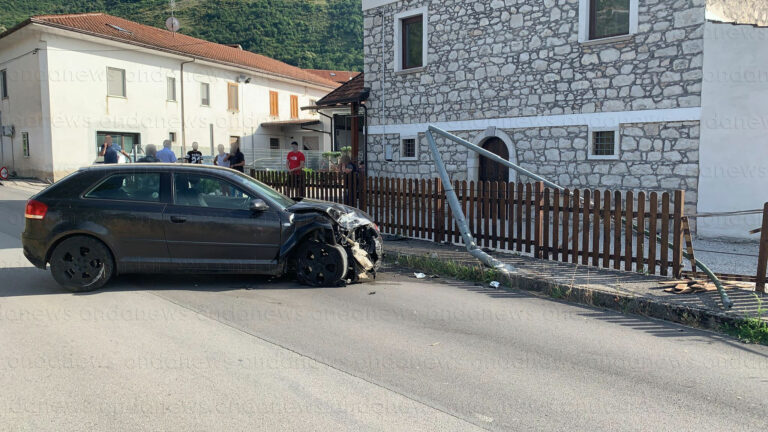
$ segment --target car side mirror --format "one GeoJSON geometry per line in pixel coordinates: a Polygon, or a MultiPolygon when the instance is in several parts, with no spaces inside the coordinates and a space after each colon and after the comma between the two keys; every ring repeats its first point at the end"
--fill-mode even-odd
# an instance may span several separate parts
{"type": "Polygon", "coordinates": [[[250,206],[250,210],[255,213],[260,213],[268,210],[270,208],[269,207],[264,200],[260,199],[253,199],[251,202],[250,206]]]}

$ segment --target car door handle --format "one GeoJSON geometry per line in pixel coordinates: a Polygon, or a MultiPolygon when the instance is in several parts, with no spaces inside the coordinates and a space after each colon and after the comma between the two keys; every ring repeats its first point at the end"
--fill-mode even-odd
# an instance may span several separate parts
{"type": "Polygon", "coordinates": [[[186,222],[187,219],[184,217],[175,216],[171,216],[169,220],[173,223],[182,223],[186,222]]]}

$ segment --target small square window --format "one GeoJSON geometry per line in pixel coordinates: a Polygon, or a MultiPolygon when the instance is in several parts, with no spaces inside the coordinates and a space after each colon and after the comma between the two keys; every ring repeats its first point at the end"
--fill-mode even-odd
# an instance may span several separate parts
{"type": "Polygon", "coordinates": [[[280,142],[279,138],[270,138],[269,145],[270,143],[270,149],[271,149],[275,150],[280,148],[280,142]]]}
{"type": "Polygon", "coordinates": [[[209,83],[201,83],[200,94],[201,92],[201,105],[204,106],[210,106],[210,87],[209,83]]]}
{"type": "Polygon", "coordinates": [[[29,156],[30,158],[29,137],[28,132],[22,132],[22,142],[23,156],[28,158],[29,156]]]}
{"type": "Polygon", "coordinates": [[[417,156],[417,138],[403,138],[401,142],[401,160],[416,160],[417,156]]]}
{"type": "Polygon", "coordinates": [[[589,157],[591,159],[618,159],[619,141],[619,133],[617,129],[606,129],[602,130],[590,130],[589,145],[590,150],[589,157]]]}
{"type": "Polygon", "coordinates": [[[167,101],[176,101],[176,81],[174,77],[167,77],[167,101]]]}

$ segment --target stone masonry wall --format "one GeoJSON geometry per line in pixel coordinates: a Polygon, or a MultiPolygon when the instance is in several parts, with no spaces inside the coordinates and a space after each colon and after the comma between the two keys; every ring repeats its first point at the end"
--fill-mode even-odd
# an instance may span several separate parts
{"type": "Polygon", "coordinates": [[[509,117],[688,107],[700,107],[705,11],[705,0],[639,0],[638,33],[624,40],[594,44],[578,42],[578,0],[404,0],[364,11],[364,29],[366,85],[372,89],[369,102],[370,125],[464,120],[509,117]],[[394,72],[394,14],[428,5],[428,64],[421,70],[414,72],[394,72]]]}
{"type": "MultiPolygon", "coordinates": [[[[698,140],[700,131],[699,122],[672,122],[664,123],[625,124],[620,127],[621,147],[618,160],[591,160],[587,158],[588,128],[582,127],[507,129],[503,131],[513,140],[517,159],[522,167],[568,188],[595,188],[617,190],[671,191],[681,189],[686,191],[686,213],[694,213],[696,208],[699,170],[698,140]]],[[[422,133],[418,141],[418,161],[400,161],[399,134],[370,136],[369,173],[375,176],[390,176],[408,178],[433,178],[437,176],[427,142],[422,133]],[[384,161],[382,157],[386,143],[393,147],[393,161],[384,161]]],[[[472,156],[469,151],[457,145],[438,138],[442,157],[453,180],[468,180],[467,162],[472,156]]],[[[455,134],[471,142],[484,131],[468,131],[455,134]]],[[[529,180],[519,176],[520,182],[529,180]]]]}

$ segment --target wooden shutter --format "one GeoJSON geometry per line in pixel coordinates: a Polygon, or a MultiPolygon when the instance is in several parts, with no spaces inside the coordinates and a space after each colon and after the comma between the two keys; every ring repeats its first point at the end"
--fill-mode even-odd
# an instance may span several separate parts
{"type": "Polygon", "coordinates": [[[299,117],[299,105],[298,96],[294,95],[291,95],[290,101],[291,105],[291,118],[294,119],[298,119],[299,117]]]}
{"type": "Polygon", "coordinates": [[[238,85],[234,83],[228,83],[228,110],[233,111],[239,111],[239,98],[238,85]]]}
{"type": "Polygon", "coordinates": [[[279,115],[278,93],[275,91],[270,91],[270,115],[274,117],[278,117],[279,115]]]}

